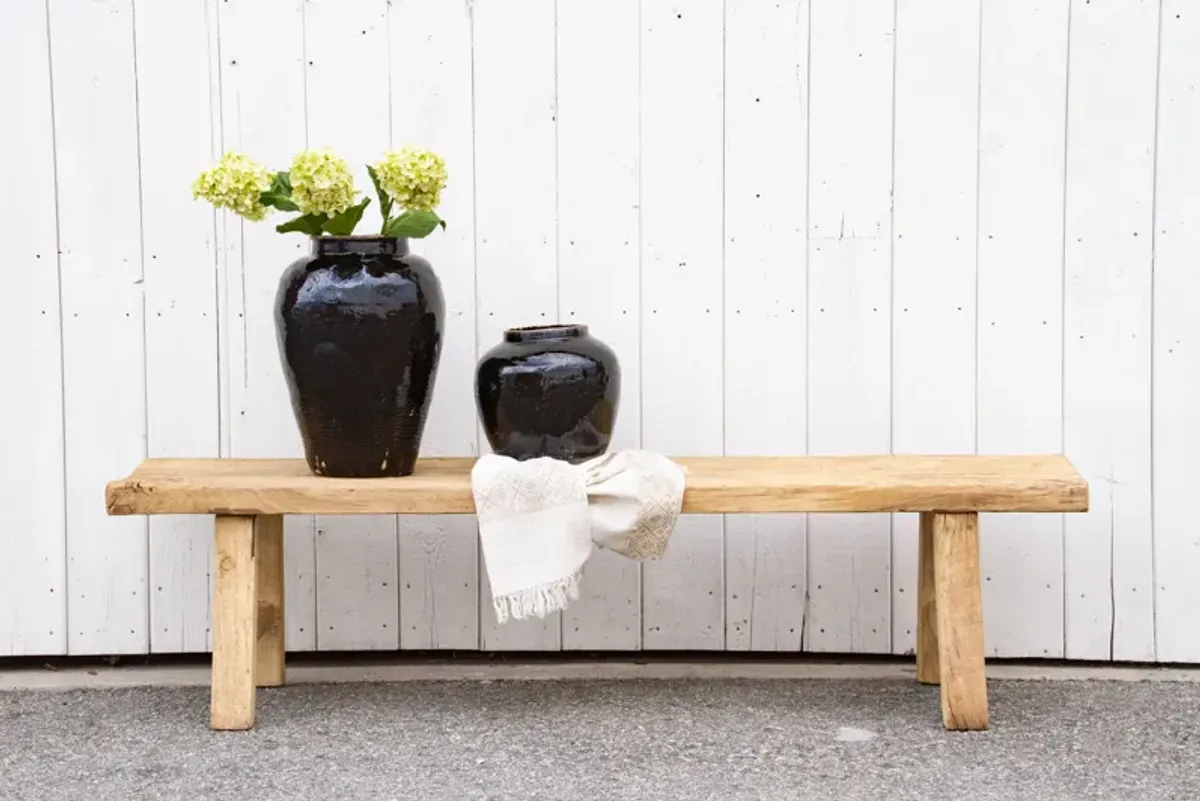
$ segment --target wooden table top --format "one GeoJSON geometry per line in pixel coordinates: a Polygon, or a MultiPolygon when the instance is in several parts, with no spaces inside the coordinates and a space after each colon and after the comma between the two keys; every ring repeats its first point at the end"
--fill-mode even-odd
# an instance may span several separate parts
{"type": "MultiPolygon", "coordinates": [[[[875,512],[966,511],[991,512],[1082,512],[1088,509],[1088,483],[1064,456],[1052,455],[945,455],[749,457],[698,457],[674,459],[687,469],[683,513],[875,512]]],[[[147,459],[128,477],[109,483],[105,494],[109,515],[168,514],[469,514],[475,512],[469,477],[475,458],[421,458],[412,476],[376,479],[345,479],[313,476],[302,459],[147,459]]]]}

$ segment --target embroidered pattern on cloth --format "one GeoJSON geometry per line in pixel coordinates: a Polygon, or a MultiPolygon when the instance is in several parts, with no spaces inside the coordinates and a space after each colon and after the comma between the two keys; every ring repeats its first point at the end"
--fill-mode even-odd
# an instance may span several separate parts
{"type": "Polygon", "coordinates": [[[478,459],[471,476],[482,549],[497,619],[501,624],[510,618],[540,617],[566,608],[570,600],[577,600],[584,565],[597,545],[641,562],[661,559],[681,510],[684,485],[684,469],[661,455],[646,451],[622,451],[576,465],[546,457],[521,462],[491,453],[478,459]]]}
{"type": "Polygon", "coordinates": [[[632,531],[627,539],[627,549],[617,551],[631,558],[642,561],[658,560],[664,556],[668,540],[678,518],[680,503],[682,499],[682,475],[677,482],[674,476],[651,475],[642,477],[642,490],[638,496],[639,503],[637,527],[632,531]]]}
{"type": "Polygon", "coordinates": [[[662,558],[681,509],[685,475],[683,468],[657,453],[633,450],[606,455],[581,466],[587,474],[587,490],[591,513],[593,541],[599,546],[635,560],[654,561],[662,558]]]}
{"type": "Polygon", "coordinates": [[[527,465],[526,469],[501,469],[496,471],[494,480],[483,486],[483,495],[473,486],[477,517],[481,519],[500,519],[564,503],[586,502],[586,489],[581,476],[572,471],[562,469],[561,464],[552,460],[532,460],[519,465],[527,465]]]}

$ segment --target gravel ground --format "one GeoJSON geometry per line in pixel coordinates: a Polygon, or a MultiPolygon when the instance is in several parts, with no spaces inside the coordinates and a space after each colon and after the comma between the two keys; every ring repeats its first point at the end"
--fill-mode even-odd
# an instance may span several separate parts
{"type": "Polygon", "coordinates": [[[0,693],[0,798],[4,801],[175,801],[275,801],[282,799],[357,801],[490,799],[588,801],[683,799],[845,801],[874,800],[1054,801],[1070,799],[1194,801],[1200,797],[1200,683],[990,681],[992,730],[984,733],[948,733],[941,728],[937,689],[896,680],[626,680],[568,681],[415,682],[292,686],[259,693],[258,723],[252,732],[214,733],[207,729],[208,691],[198,687],[0,693]]]}

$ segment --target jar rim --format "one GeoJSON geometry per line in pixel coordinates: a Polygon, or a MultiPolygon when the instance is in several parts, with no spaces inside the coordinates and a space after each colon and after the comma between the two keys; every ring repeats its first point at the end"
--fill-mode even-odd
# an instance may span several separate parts
{"type": "Polygon", "coordinates": [[[582,337],[588,335],[588,327],[584,324],[546,324],[509,328],[504,331],[504,338],[506,342],[520,343],[559,339],[566,339],[582,337]]]}
{"type": "Polygon", "coordinates": [[[347,235],[343,236],[323,235],[311,237],[312,254],[319,255],[355,254],[360,255],[405,255],[408,251],[408,237],[383,236],[384,235],[347,235]]]}

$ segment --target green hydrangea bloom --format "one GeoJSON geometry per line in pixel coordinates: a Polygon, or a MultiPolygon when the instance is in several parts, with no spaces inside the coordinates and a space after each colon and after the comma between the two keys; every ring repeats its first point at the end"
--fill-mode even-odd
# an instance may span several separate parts
{"type": "Polygon", "coordinates": [[[441,193],[447,182],[447,171],[443,159],[434,152],[422,148],[406,147],[398,151],[389,151],[374,166],[380,186],[400,206],[408,210],[431,211],[439,205],[441,193]]]}
{"type": "Polygon", "coordinates": [[[265,219],[268,209],[260,203],[260,195],[271,186],[271,174],[267,168],[243,154],[231,151],[224,154],[218,164],[203,172],[192,184],[193,198],[204,198],[216,207],[228,209],[250,221],[260,221],[265,219]]]}
{"type": "Polygon", "coordinates": [[[352,173],[347,163],[328,148],[320,150],[307,150],[296,155],[291,164],[290,177],[292,188],[292,198],[303,214],[324,214],[333,216],[342,212],[355,204],[355,193],[352,173]]]}

